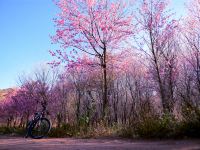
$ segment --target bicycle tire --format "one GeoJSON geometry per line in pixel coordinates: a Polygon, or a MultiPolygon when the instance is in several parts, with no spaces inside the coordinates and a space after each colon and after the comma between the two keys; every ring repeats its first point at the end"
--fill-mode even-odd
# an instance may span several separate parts
{"type": "Polygon", "coordinates": [[[37,120],[32,122],[29,128],[29,136],[34,139],[40,139],[46,136],[50,130],[51,127],[50,122],[47,118],[41,117],[43,118],[41,118],[37,120]],[[38,132],[36,131],[40,132],[39,134],[35,132],[38,132]]]}
{"type": "Polygon", "coordinates": [[[29,134],[29,130],[30,126],[32,123],[32,121],[28,121],[27,125],[26,126],[26,130],[25,128],[26,133],[25,138],[28,138],[29,134]]]}

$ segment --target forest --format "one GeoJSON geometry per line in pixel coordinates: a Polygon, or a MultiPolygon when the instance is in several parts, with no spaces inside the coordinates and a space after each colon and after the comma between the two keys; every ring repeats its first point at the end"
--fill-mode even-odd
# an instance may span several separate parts
{"type": "Polygon", "coordinates": [[[54,61],[47,63],[48,67],[42,67],[37,70],[32,72],[29,76],[24,75],[19,77],[20,85],[7,93],[0,101],[0,134],[16,133],[22,134],[27,123],[33,116],[35,112],[40,111],[44,106],[47,107],[47,117],[52,121],[52,129],[48,136],[57,137],[65,137],[69,136],[82,137],[117,136],[132,138],[167,138],[200,137],[200,0],[191,0],[185,7],[188,15],[178,18],[175,12],[169,8],[170,2],[165,0],[60,0],[54,2],[59,10],[59,14],[54,19],[56,31],[51,37],[52,44],[58,45],[60,49],[48,51],[54,61]]]}

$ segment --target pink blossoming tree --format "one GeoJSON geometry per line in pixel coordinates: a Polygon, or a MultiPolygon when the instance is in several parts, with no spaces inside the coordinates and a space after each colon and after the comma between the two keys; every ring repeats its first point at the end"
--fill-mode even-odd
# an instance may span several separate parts
{"type": "Polygon", "coordinates": [[[169,2],[165,0],[143,0],[140,4],[139,14],[137,17],[137,19],[141,33],[139,35],[138,42],[139,50],[142,50],[146,55],[150,62],[148,65],[153,76],[152,77],[156,84],[154,85],[155,89],[160,96],[164,111],[168,113],[173,111],[173,103],[174,99],[173,92],[175,82],[174,78],[175,74],[176,60],[176,56],[177,48],[174,46],[175,44],[174,36],[176,35],[176,29],[178,25],[178,22],[172,18],[174,14],[170,14],[167,9],[169,2]],[[168,89],[172,89],[169,92],[168,89]]]}
{"type": "Polygon", "coordinates": [[[129,6],[123,1],[95,0],[61,0],[56,3],[60,10],[60,14],[55,21],[57,26],[57,30],[56,35],[52,37],[53,41],[60,44],[63,50],[59,50],[55,53],[51,52],[52,55],[57,57],[61,61],[56,64],[60,64],[62,61],[67,62],[73,61],[77,59],[78,53],[83,52],[87,54],[91,57],[96,57],[99,59],[99,63],[102,69],[103,77],[103,97],[102,95],[103,103],[102,109],[103,115],[102,115],[103,119],[106,115],[108,103],[107,90],[107,65],[108,61],[107,57],[107,53],[114,52],[124,47],[123,42],[128,39],[133,35],[134,31],[133,21],[132,19],[133,17],[129,10],[129,6]]]}

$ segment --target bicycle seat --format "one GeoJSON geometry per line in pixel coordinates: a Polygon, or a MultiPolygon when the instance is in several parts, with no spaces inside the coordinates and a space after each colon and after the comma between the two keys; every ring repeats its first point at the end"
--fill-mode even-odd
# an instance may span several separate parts
{"type": "Polygon", "coordinates": [[[40,112],[36,112],[35,115],[40,115],[40,112]]]}

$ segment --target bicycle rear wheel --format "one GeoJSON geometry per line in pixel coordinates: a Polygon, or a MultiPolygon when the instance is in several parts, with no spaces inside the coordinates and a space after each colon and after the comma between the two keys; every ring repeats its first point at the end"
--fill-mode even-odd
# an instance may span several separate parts
{"type": "Polygon", "coordinates": [[[29,136],[32,138],[36,139],[40,139],[47,135],[49,131],[51,126],[50,125],[50,121],[46,118],[42,118],[36,121],[37,122],[32,122],[31,126],[30,124],[29,132],[29,136]]]}

